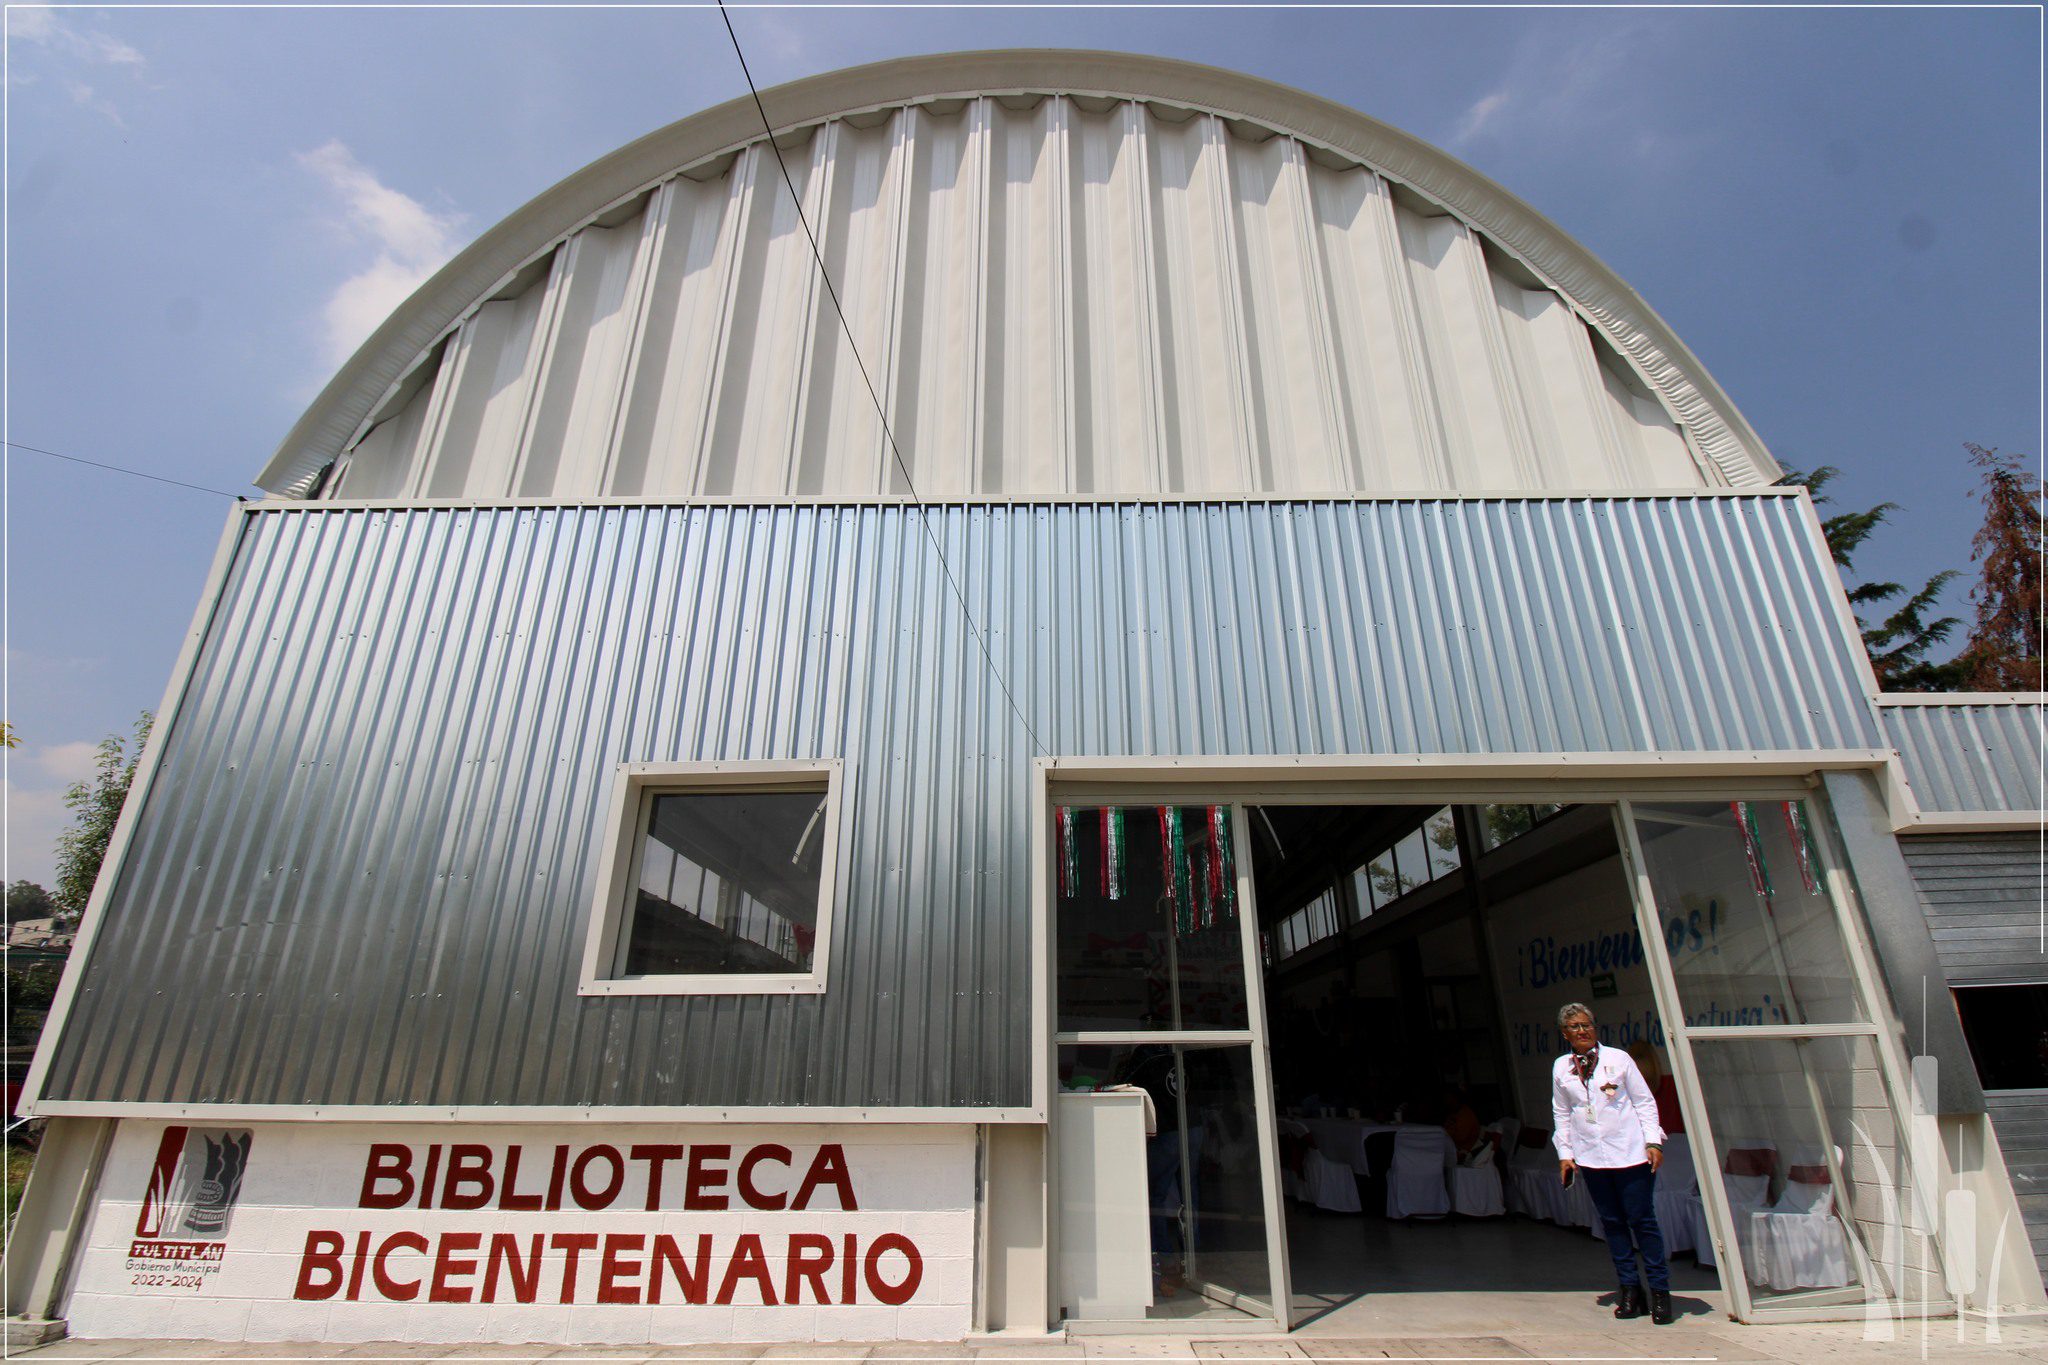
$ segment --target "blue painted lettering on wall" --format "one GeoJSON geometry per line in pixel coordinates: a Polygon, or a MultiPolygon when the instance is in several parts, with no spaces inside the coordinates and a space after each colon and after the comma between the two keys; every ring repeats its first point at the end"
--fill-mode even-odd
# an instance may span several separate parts
{"type": "MultiPolygon", "coordinates": [[[[1659,1049],[1666,1047],[1665,1032],[1654,1007],[1638,1011],[1631,1011],[1616,1017],[1601,1017],[1597,1023],[1601,1045],[1625,1048],[1634,1043],[1646,1039],[1659,1049]]],[[[1514,1044],[1519,1057],[1561,1055],[1567,1046],[1554,1026],[1522,1023],[1514,1026],[1514,1044]]]]}
{"type": "Polygon", "coordinates": [[[1760,1005],[1726,1006],[1711,1000],[1702,1008],[1687,1015],[1687,1023],[1691,1026],[1713,1026],[1779,1024],[1793,1022],[1782,1005],[1767,993],[1762,996],[1760,1005]]]}
{"type": "MultiPolygon", "coordinates": [[[[1517,985],[1539,990],[1603,972],[1641,967],[1645,961],[1640,932],[1632,930],[1561,943],[1554,936],[1539,935],[1517,952],[1517,985]]],[[[1674,959],[1701,952],[1718,952],[1718,901],[1714,900],[1669,919],[1664,926],[1667,950],[1674,959]]]]}
{"type": "Polygon", "coordinates": [[[1556,938],[1546,935],[1533,938],[1527,946],[1528,985],[1531,989],[1542,990],[1557,984],[1591,976],[1598,972],[1635,968],[1643,965],[1644,955],[1640,932],[1602,934],[1583,940],[1560,943],[1556,938]]]}

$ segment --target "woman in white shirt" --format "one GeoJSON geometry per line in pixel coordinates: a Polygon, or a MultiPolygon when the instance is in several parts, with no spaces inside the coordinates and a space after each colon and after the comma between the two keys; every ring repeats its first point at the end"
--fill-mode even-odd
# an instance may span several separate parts
{"type": "Polygon", "coordinates": [[[1577,1002],[1562,1007],[1556,1020],[1571,1049],[1554,1063],[1552,1097],[1554,1137],[1563,1183],[1582,1178],[1602,1223],[1621,1289],[1614,1316],[1623,1319],[1641,1317],[1646,1309],[1657,1325],[1673,1321],[1665,1248],[1653,1207],[1655,1173],[1661,1163],[1663,1136],[1653,1095],[1634,1061],[1621,1048],[1599,1046],[1592,1010],[1577,1002]]]}

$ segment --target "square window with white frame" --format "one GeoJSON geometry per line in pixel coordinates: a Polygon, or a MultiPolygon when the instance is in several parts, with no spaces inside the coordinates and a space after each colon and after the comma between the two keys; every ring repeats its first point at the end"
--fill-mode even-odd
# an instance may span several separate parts
{"type": "Polygon", "coordinates": [[[630,764],[619,774],[581,981],[584,994],[705,994],[822,992],[826,943],[833,892],[840,766],[835,760],[772,763],[630,764]]]}

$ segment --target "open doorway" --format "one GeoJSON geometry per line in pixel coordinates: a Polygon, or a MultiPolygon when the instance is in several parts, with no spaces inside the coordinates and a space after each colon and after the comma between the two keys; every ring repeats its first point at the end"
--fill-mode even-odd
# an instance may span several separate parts
{"type": "Polygon", "coordinates": [[[1095,1328],[1201,1319],[1205,1331],[1293,1327],[1345,1335],[1434,1335],[1509,1321],[1578,1331],[1615,1275],[1587,1195],[1561,1189],[1550,1139],[1549,1067],[1565,1047],[1555,1021],[1561,1004],[1583,1001],[1597,1014],[1601,1047],[1631,1051],[1661,1094],[1667,1158],[1655,1195],[1681,1314],[1794,1320],[1946,1303],[1930,1190],[1905,1147],[1906,1082],[1825,804],[1780,793],[1767,798],[1446,805],[1271,800],[1211,805],[1056,805],[1051,933],[1054,1226],[1059,1316],[1095,1328]]]}
{"type": "Polygon", "coordinates": [[[1596,1011],[1602,1045],[1631,1051],[1659,1094],[1662,1123],[1673,1133],[1657,1198],[1679,1311],[1697,1315],[1725,1311],[1679,1099],[1610,806],[1500,804],[1459,806],[1275,805],[1246,807],[1282,1171],[1284,1232],[1296,1328],[1347,1335],[1446,1331],[1446,1314],[1471,1316],[1474,1331],[1508,1320],[1583,1329],[1592,1299],[1613,1289],[1613,1266],[1584,1188],[1561,1189],[1550,1139],[1550,1063],[1566,1049],[1554,1022],[1560,1005],[1581,1000],[1596,1011]]]}

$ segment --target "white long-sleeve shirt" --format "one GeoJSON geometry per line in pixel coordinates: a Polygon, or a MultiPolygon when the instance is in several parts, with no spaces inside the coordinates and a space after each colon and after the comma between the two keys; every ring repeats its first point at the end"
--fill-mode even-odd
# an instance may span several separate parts
{"type": "Polygon", "coordinates": [[[1633,1060],[1622,1049],[1603,1046],[1597,1049],[1593,1076],[1582,1083],[1574,1067],[1574,1054],[1568,1053],[1554,1062],[1552,1081],[1553,1143],[1560,1157],[1593,1169],[1627,1168],[1647,1162],[1646,1146],[1663,1144],[1664,1135],[1658,1121],[1654,1097],[1633,1060]]]}

